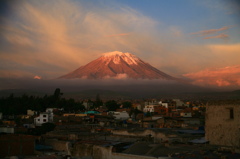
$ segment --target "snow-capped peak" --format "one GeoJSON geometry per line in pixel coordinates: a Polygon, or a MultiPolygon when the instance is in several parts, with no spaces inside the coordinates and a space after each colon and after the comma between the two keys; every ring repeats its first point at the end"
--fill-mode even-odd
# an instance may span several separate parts
{"type": "Polygon", "coordinates": [[[124,53],[119,51],[115,51],[111,52],[103,53],[103,56],[105,57],[114,56],[118,56],[116,55],[120,56],[124,55],[124,53]]]}
{"type": "Polygon", "coordinates": [[[131,65],[136,64],[134,65],[138,65],[138,62],[136,62],[140,60],[135,56],[134,55],[127,52],[128,53],[124,53],[119,51],[113,51],[115,52],[111,52],[105,53],[104,52],[103,57],[108,58],[104,60],[106,60],[106,64],[108,64],[111,60],[116,64],[120,64],[121,59],[125,61],[127,64],[131,65]]]}
{"type": "Polygon", "coordinates": [[[117,51],[113,51],[115,52],[111,52],[103,54],[102,55],[102,56],[95,60],[85,65],[80,67],[74,71],[70,73],[60,77],[61,78],[70,79],[74,78],[78,78],[101,79],[106,79],[106,77],[120,79],[132,78],[135,79],[161,79],[174,80],[176,79],[160,71],[149,64],[146,63],[142,60],[134,55],[130,53],[125,53],[117,51]]]}

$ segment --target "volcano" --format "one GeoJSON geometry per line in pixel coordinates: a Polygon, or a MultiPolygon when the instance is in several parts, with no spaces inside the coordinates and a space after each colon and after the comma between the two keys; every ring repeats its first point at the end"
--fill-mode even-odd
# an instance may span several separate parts
{"type": "Polygon", "coordinates": [[[175,80],[175,78],[167,74],[162,72],[134,55],[129,53],[124,53],[116,51],[115,52],[105,53],[102,56],[95,60],[89,63],[84,66],[82,66],[74,71],[60,77],[60,78],[67,79],[81,78],[88,79],[97,79],[114,78],[119,79],[123,78],[142,79],[156,79],[175,80]]]}

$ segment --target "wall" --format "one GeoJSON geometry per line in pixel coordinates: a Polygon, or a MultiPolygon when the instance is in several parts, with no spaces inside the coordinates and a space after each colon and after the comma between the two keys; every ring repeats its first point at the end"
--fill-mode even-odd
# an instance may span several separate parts
{"type": "Polygon", "coordinates": [[[36,137],[35,136],[27,135],[21,135],[10,134],[6,135],[1,135],[0,138],[0,158],[8,156],[33,155],[35,150],[35,141],[36,137]]]}
{"type": "Polygon", "coordinates": [[[55,139],[46,139],[45,142],[46,145],[52,146],[54,150],[69,152],[69,151],[71,144],[70,142],[57,140],[55,139]]]}
{"type": "Polygon", "coordinates": [[[71,150],[71,156],[80,157],[88,156],[92,156],[93,154],[93,145],[89,144],[83,144],[78,143],[74,144],[74,146],[71,150]]]}
{"type": "Polygon", "coordinates": [[[107,147],[103,147],[98,145],[85,144],[79,143],[80,144],[76,144],[72,150],[72,154],[70,155],[77,157],[91,157],[94,159],[168,159],[168,157],[161,157],[155,158],[157,157],[143,156],[133,155],[129,154],[117,153],[112,153],[112,146],[107,147]]]}
{"type": "Polygon", "coordinates": [[[117,153],[112,153],[112,158],[110,159],[170,159],[167,157],[158,157],[144,156],[133,155],[129,154],[117,153]]]}
{"type": "Polygon", "coordinates": [[[0,133],[7,133],[14,134],[14,128],[12,127],[0,127],[0,133]]]}
{"type": "Polygon", "coordinates": [[[206,139],[210,141],[210,144],[227,146],[231,146],[238,151],[240,150],[240,103],[239,105],[227,104],[222,104],[218,105],[211,105],[206,107],[206,129],[205,127],[206,135],[206,139]],[[233,109],[234,114],[234,118],[232,120],[230,117],[230,109],[233,109]]]}
{"type": "Polygon", "coordinates": [[[160,142],[168,140],[168,138],[164,133],[152,131],[152,130],[136,131],[120,130],[112,130],[113,135],[122,135],[127,136],[142,137],[147,137],[150,133],[151,135],[154,139],[155,144],[156,143],[160,143],[160,142]]]}

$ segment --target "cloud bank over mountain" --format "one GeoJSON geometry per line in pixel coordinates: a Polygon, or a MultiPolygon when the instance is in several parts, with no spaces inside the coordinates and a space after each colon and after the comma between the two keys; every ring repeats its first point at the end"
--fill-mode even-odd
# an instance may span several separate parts
{"type": "Polygon", "coordinates": [[[225,87],[229,86],[231,87],[240,86],[240,65],[235,65],[237,66],[231,66],[222,68],[212,69],[208,69],[202,70],[198,72],[186,74],[184,76],[191,79],[193,84],[199,85],[202,86],[212,86],[225,87]]]}

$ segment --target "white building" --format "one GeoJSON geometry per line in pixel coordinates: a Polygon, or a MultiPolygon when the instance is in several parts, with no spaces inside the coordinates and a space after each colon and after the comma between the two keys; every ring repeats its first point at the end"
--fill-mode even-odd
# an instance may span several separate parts
{"type": "Polygon", "coordinates": [[[166,107],[164,108],[168,108],[168,103],[163,103],[161,100],[159,103],[160,105],[166,107]]]}
{"type": "Polygon", "coordinates": [[[125,111],[121,112],[113,112],[113,116],[116,118],[114,119],[125,120],[129,118],[129,114],[125,111]]]}
{"type": "Polygon", "coordinates": [[[145,107],[143,108],[143,112],[146,112],[144,113],[149,112],[155,112],[154,109],[155,106],[162,106],[166,108],[168,108],[168,103],[164,103],[161,101],[154,101],[156,100],[149,102],[145,102],[145,107]]]}
{"type": "Polygon", "coordinates": [[[146,105],[143,110],[143,112],[146,112],[144,113],[149,112],[154,112],[154,107],[159,105],[146,105]]]}
{"type": "Polygon", "coordinates": [[[46,112],[42,113],[40,113],[40,115],[38,117],[34,118],[34,123],[36,126],[40,126],[45,123],[49,122],[53,122],[53,114],[46,112]]]}

